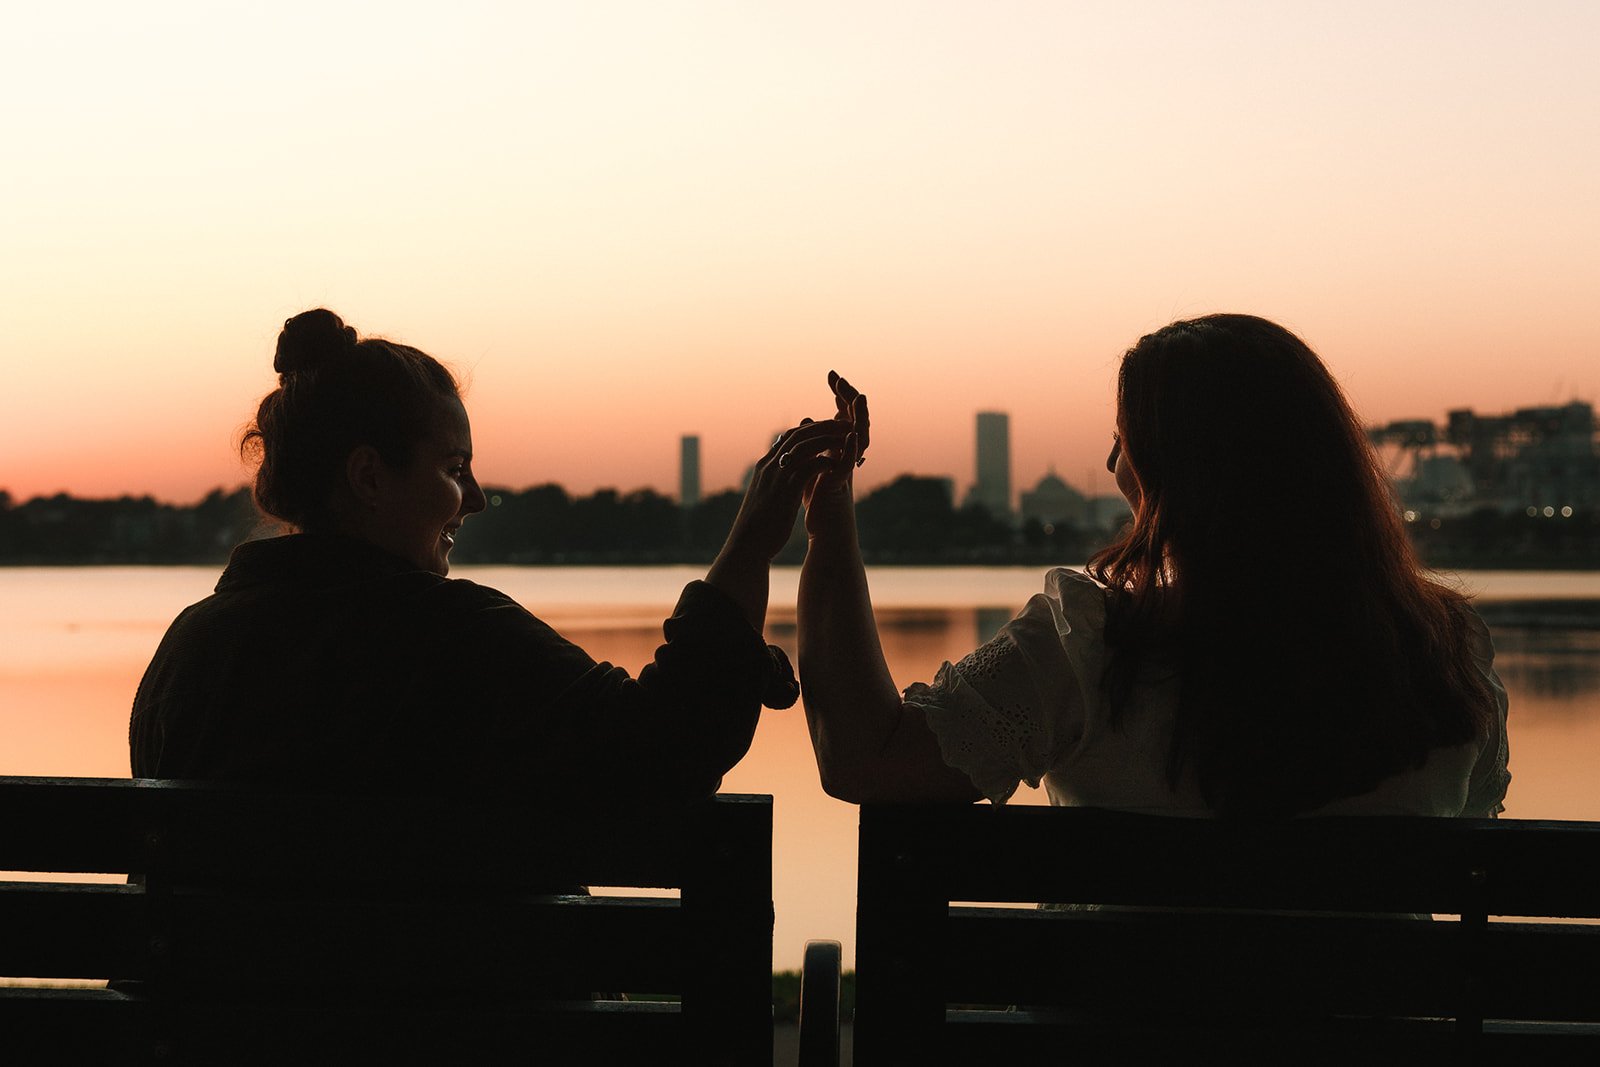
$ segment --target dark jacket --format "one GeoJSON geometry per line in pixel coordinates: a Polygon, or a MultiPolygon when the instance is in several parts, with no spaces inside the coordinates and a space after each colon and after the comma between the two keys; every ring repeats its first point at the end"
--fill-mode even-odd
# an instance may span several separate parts
{"type": "Polygon", "coordinates": [[[768,648],[727,596],[699,581],[687,586],[664,628],[666,640],[636,680],[610,663],[598,663],[504,594],[469,581],[445,579],[360,542],[312,535],[295,535],[239,546],[211,596],[185,610],[170,627],[139,686],[129,727],[135,777],[225,779],[448,795],[506,794],[532,798],[681,797],[709,794],[751,745],[762,695],[793,693],[793,677],[781,653],[768,648]]]}

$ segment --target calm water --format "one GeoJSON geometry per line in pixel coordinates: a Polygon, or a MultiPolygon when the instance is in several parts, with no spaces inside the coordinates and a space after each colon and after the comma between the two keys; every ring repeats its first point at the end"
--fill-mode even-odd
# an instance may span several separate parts
{"type": "MultiPolygon", "coordinates": [[[[0,774],[119,776],[128,774],[126,719],[136,683],[167,625],[179,610],[210,592],[218,568],[0,568],[0,774]]],[[[774,794],[775,961],[780,968],[798,968],[804,939],[827,936],[844,941],[847,961],[853,959],[855,809],[821,793],[801,710],[766,713],[750,755],[724,779],[724,791],[774,794]]],[[[1600,630],[1496,629],[1497,666],[1511,697],[1512,788],[1507,804],[1508,817],[1600,820],[1600,791],[1593,770],[1600,747],[1600,630]]],[[[887,656],[897,684],[929,679],[943,660],[955,660],[988,637],[1043,584],[1039,568],[884,568],[870,574],[887,656]]],[[[636,670],[648,661],[660,639],[660,622],[684,583],[704,573],[692,568],[557,568],[461,567],[454,573],[504,590],[597,657],[636,670]]],[[[1478,572],[1460,576],[1462,587],[1485,600],[1579,597],[1600,599],[1600,573],[1478,572]]],[[[793,601],[799,572],[784,568],[774,574],[768,637],[794,655],[793,601]]],[[[1044,796],[1024,789],[1017,802],[1042,802],[1044,796]]]]}

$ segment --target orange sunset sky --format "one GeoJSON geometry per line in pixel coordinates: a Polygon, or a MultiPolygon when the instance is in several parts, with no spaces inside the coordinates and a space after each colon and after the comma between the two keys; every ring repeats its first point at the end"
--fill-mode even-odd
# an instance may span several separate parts
{"type": "Polygon", "coordinates": [[[421,346],[464,373],[485,483],[675,488],[678,435],[700,433],[707,490],[731,485],[776,429],[826,410],[825,371],[836,366],[872,397],[875,435],[866,484],[909,470],[971,480],[974,411],[1011,412],[1015,483],[1029,485],[1050,465],[1086,490],[1108,446],[1115,357],[1141,334],[1177,316],[1249,310],[1296,328],[1324,355],[1370,422],[1600,396],[1600,3],[1574,2],[1066,3],[808,0],[804,2],[362,3],[64,3],[9,5],[0,24],[0,486],[15,495],[147,493],[182,503],[246,479],[232,443],[272,378],[271,344],[285,316],[326,304],[359,328],[421,346]]]}

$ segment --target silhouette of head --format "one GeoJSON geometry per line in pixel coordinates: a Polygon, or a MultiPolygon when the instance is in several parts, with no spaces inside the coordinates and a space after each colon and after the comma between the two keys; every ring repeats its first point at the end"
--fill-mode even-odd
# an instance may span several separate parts
{"type": "MultiPolygon", "coordinates": [[[[1384,521],[1391,510],[1386,484],[1360,424],[1331,374],[1312,350],[1291,331],[1259,317],[1236,314],[1218,314],[1172,324],[1140,339],[1123,357],[1118,382],[1118,425],[1125,462],[1131,466],[1140,492],[1136,519],[1170,568],[1230,564],[1274,554],[1267,530],[1349,546],[1352,532],[1384,521]]],[[[1301,541],[1292,551],[1302,559],[1313,547],[1301,541]]]]}
{"type": "MultiPolygon", "coordinates": [[[[446,367],[416,348],[373,337],[361,338],[333,312],[318,308],[290,318],[279,335],[274,362],[280,386],[261,400],[254,423],[247,429],[241,447],[260,457],[254,493],[262,510],[301,529],[313,531],[347,527],[353,454],[370,452],[374,462],[397,474],[415,470],[418,449],[442,434],[459,441],[468,432],[458,384],[446,367]]],[[[429,541],[429,556],[421,548],[391,547],[420,565],[443,572],[443,549],[429,541]]],[[[468,471],[468,497],[482,499],[468,471]]],[[[460,449],[470,462],[470,437],[460,449]]],[[[479,510],[470,499],[462,511],[479,510]]]]}

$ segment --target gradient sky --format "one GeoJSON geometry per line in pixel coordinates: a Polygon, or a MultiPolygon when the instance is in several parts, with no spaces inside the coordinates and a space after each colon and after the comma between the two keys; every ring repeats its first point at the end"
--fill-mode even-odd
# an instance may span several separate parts
{"type": "Polygon", "coordinates": [[[875,448],[861,475],[868,485],[908,470],[971,479],[974,411],[1011,412],[1015,482],[1029,485],[1050,465],[1083,488],[1108,449],[1115,357],[1141,334],[1174,318],[1228,309],[1266,314],[1301,332],[1329,362],[1369,421],[1600,396],[1600,3],[1235,3],[791,2],[377,3],[68,3],[10,6],[0,31],[0,329],[0,486],[17,495],[146,493],[181,502],[246,479],[232,443],[273,378],[272,341],[287,315],[325,304],[359,328],[419,345],[464,373],[484,481],[673,489],[679,434],[700,433],[707,490],[731,484],[777,428],[827,411],[826,370],[846,372],[874,401],[875,448]]]}

